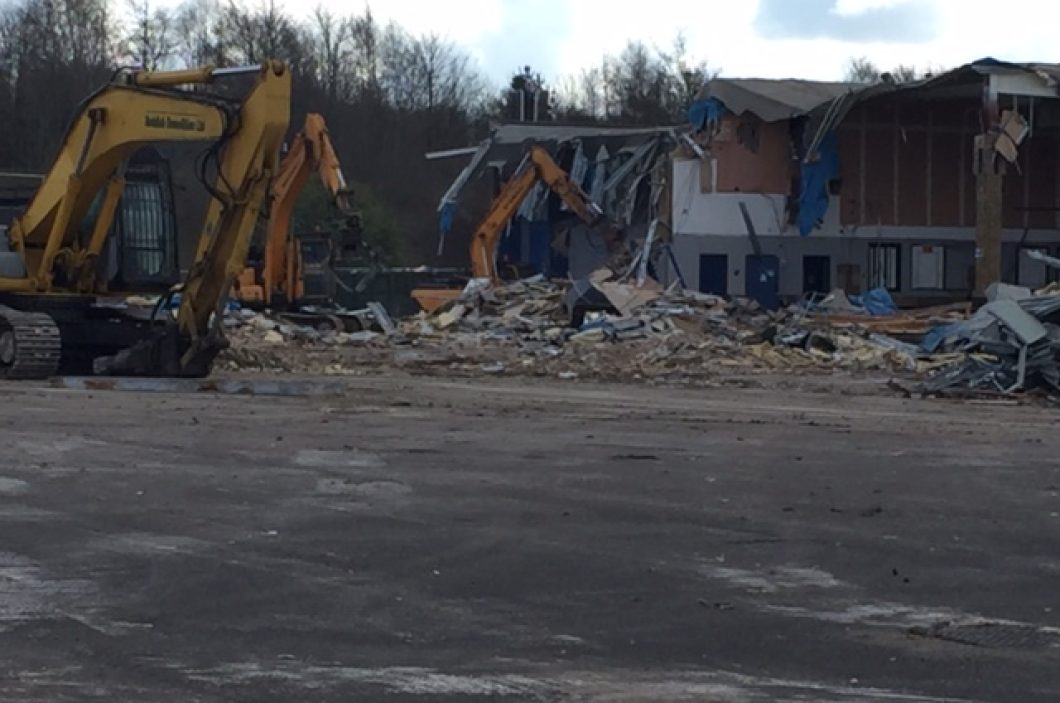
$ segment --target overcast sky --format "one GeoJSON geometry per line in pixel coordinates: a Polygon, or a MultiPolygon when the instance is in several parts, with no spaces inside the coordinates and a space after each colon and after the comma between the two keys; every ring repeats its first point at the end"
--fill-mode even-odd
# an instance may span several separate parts
{"type": "MultiPolygon", "coordinates": [[[[369,4],[379,21],[395,20],[414,33],[435,32],[466,47],[495,82],[501,83],[518,67],[528,63],[552,81],[598,62],[604,52],[618,52],[629,38],[668,48],[678,31],[685,33],[691,54],[731,77],[798,77],[827,80],[840,78],[848,58],[863,55],[886,68],[899,64],[952,67],[985,56],[1018,61],[1033,60],[1060,63],[1060,0],[757,0],[448,0],[375,0],[369,4]]],[[[306,14],[320,2],[340,14],[363,9],[365,0],[285,0],[284,6],[294,14],[306,14]]]]}

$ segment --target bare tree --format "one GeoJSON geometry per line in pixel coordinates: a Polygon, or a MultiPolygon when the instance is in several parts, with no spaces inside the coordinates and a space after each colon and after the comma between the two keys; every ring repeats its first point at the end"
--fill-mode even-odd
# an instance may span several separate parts
{"type": "Polygon", "coordinates": [[[914,66],[910,65],[899,65],[890,71],[891,78],[897,83],[907,83],[914,82],[922,78],[922,72],[914,66]]]}
{"type": "Polygon", "coordinates": [[[871,61],[865,57],[852,57],[848,62],[843,79],[848,82],[870,84],[879,82],[881,73],[877,66],[871,61]]]}
{"type": "Polygon", "coordinates": [[[383,91],[395,106],[405,109],[430,111],[440,107],[477,111],[483,109],[486,98],[486,81],[471,64],[470,56],[436,35],[414,37],[391,23],[384,34],[381,49],[383,91]]]}
{"type": "Polygon", "coordinates": [[[619,55],[606,55],[598,66],[583,70],[579,75],[561,81],[557,102],[562,120],[592,118],[638,124],[664,124],[684,121],[689,107],[704,84],[718,74],[704,61],[690,58],[685,38],[679,34],[668,51],[652,48],[640,42],[630,41],[619,55]]]}
{"type": "Polygon", "coordinates": [[[718,71],[710,68],[705,60],[694,60],[689,57],[686,38],[680,32],[675,39],[670,52],[657,52],[669,78],[669,104],[671,116],[677,118],[683,117],[704,85],[718,75],[718,71]]]}
{"type": "Polygon", "coordinates": [[[884,81],[900,84],[914,82],[930,76],[937,71],[930,69],[921,69],[911,65],[899,65],[888,71],[881,71],[878,66],[865,57],[858,57],[849,59],[843,80],[850,82],[872,84],[884,81]]]}
{"type": "Polygon", "coordinates": [[[120,36],[116,20],[103,0],[25,0],[3,9],[2,71],[6,84],[6,96],[0,99],[8,107],[2,136],[6,146],[0,153],[6,164],[37,169],[54,157],[56,146],[66,128],[70,113],[86,92],[86,86],[95,86],[104,81],[117,59],[120,36]]]}
{"type": "Polygon", "coordinates": [[[311,32],[312,42],[310,46],[314,47],[318,78],[328,98],[333,101],[350,95],[351,71],[353,61],[352,30],[353,23],[349,20],[339,19],[319,5],[313,13],[311,32]]]}
{"type": "Polygon", "coordinates": [[[31,55],[53,66],[66,63],[82,67],[103,66],[112,62],[116,54],[119,25],[110,12],[108,2],[104,0],[29,0],[15,9],[20,40],[27,43],[24,55],[31,55]]]}
{"type": "Polygon", "coordinates": [[[171,58],[176,48],[176,41],[173,18],[169,11],[163,8],[151,8],[150,0],[128,0],[132,21],[132,27],[127,39],[127,53],[136,62],[149,70],[156,70],[171,58]]]}
{"type": "Polygon", "coordinates": [[[174,31],[177,45],[176,50],[184,64],[189,67],[210,64],[224,66],[228,64],[226,46],[224,39],[224,16],[216,0],[187,0],[177,10],[174,22],[174,31]]]}
{"type": "Polygon", "coordinates": [[[350,24],[351,41],[354,47],[353,66],[354,73],[358,78],[358,88],[363,97],[378,99],[380,92],[380,62],[379,29],[369,6],[362,15],[351,19],[350,24]]]}
{"type": "Polygon", "coordinates": [[[306,57],[302,50],[300,29],[282,10],[275,0],[266,0],[256,9],[252,10],[232,0],[224,11],[224,30],[225,42],[237,61],[250,64],[273,58],[285,59],[297,72],[306,57]]]}
{"type": "Polygon", "coordinates": [[[606,90],[603,71],[599,66],[582,71],[577,81],[578,93],[578,98],[581,108],[589,115],[596,117],[606,117],[606,90]]]}

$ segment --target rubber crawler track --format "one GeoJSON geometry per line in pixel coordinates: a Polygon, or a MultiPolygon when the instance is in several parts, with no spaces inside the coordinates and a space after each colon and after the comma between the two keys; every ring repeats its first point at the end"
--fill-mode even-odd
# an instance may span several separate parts
{"type": "Polygon", "coordinates": [[[4,363],[0,359],[0,377],[8,379],[43,379],[55,375],[58,369],[61,353],[61,341],[59,329],[52,318],[44,313],[28,313],[0,308],[0,335],[10,330],[14,336],[14,357],[11,363],[4,363]]]}

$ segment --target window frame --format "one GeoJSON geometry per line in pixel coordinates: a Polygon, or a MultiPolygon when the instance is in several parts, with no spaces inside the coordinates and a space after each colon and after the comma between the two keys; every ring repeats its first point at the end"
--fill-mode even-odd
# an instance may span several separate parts
{"type": "Polygon", "coordinates": [[[902,244],[897,242],[870,242],[868,246],[868,256],[866,276],[867,289],[871,290],[878,287],[883,287],[890,292],[900,292],[902,288],[902,244]],[[885,279],[882,284],[875,280],[875,260],[876,252],[885,252],[894,250],[894,279],[895,283],[893,287],[886,284],[886,270],[881,278],[885,279]]]}
{"type": "Polygon", "coordinates": [[[946,291],[947,249],[945,245],[928,242],[922,242],[909,245],[910,268],[910,289],[913,291],[934,291],[946,291]],[[930,247],[942,250],[942,259],[939,285],[933,286],[921,286],[915,285],[915,275],[916,267],[914,260],[916,249],[924,247],[930,247]]]}

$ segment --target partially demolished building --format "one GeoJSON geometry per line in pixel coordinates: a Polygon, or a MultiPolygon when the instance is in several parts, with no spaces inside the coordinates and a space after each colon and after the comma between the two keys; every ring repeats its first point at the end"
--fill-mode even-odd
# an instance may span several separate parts
{"type": "Polygon", "coordinates": [[[985,59],[915,83],[867,85],[786,80],[716,79],[704,86],[690,114],[699,148],[674,159],[672,187],[673,247],[680,274],[689,286],[710,293],[751,296],[767,304],[837,287],[856,292],[885,286],[901,304],[966,298],[999,280],[1035,287],[1051,281],[1052,271],[1023,253],[1025,249],[1056,253],[1060,243],[1060,65],[1006,63],[985,59]]]}

